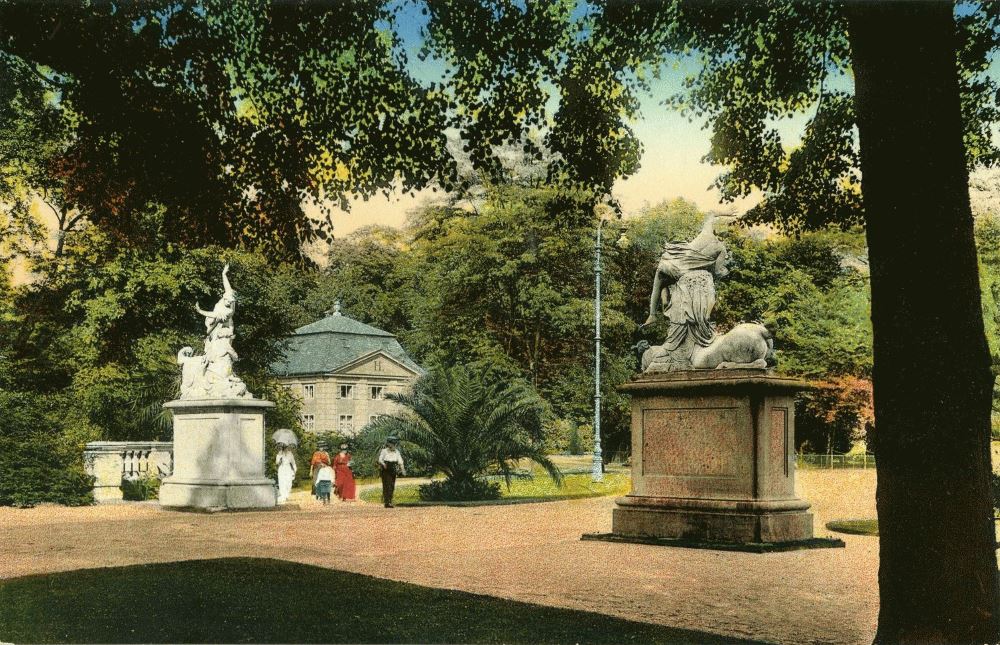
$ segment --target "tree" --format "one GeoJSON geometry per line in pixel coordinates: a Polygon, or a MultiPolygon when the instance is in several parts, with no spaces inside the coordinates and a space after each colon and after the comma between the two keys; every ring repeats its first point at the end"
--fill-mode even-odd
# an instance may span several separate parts
{"type": "MultiPolygon", "coordinates": [[[[469,367],[459,365],[451,367],[436,367],[417,381],[412,394],[390,393],[387,398],[408,408],[406,415],[382,417],[371,424],[370,430],[383,437],[394,434],[400,438],[406,452],[435,471],[442,472],[449,481],[443,493],[453,498],[485,491],[480,479],[491,469],[499,470],[510,485],[513,470],[518,460],[527,459],[539,464],[557,481],[561,480],[560,472],[544,453],[542,431],[543,404],[531,387],[523,382],[489,382],[488,376],[469,367]]],[[[434,493],[432,488],[421,494],[434,493]]]]}
{"type": "Polygon", "coordinates": [[[347,236],[333,241],[327,254],[327,265],[318,278],[318,288],[309,295],[307,305],[315,309],[317,314],[329,310],[335,301],[340,301],[342,309],[346,314],[381,329],[390,330],[397,335],[409,329],[411,325],[406,306],[407,286],[401,264],[406,247],[410,242],[405,233],[392,227],[370,226],[355,231],[347,236]]]}
{"type": "Polygon", "coordinates": [[[255,394],[269,385],[268,368],[280,355],[282,341],[292,329],[295,306],[311,283],[298,269],[288,265],[270,266],[261,254],[223,250],[215,247],[193,250],[179,248],[164,241],[157,233],[164,217],[161,209],[151,209],[143,217],[147,244],[122,247],[97,226],[87,226],[67,242],[64,255],[38,262],[38,281],[15,288],[9,316],[0,317],[0,353],[10,369],[10,390],[71,397],[66,406],[82,412],[99,434],[91,439],[153,439],[169,433],[169,417],[162,413],[161,403],[176,397],[179,384],[178,349],[187,345],[200,349],[204,331],[203,321],[194,308],[195,302],[208,303],[219,297],[221,257],[233,264],[232,276],[239,300],[235,346],[241,357],[237,368],[255,394]]]}
{"type": "Polygon", "coordinates": [[[176,243],[253,244],[278,257],[300,258],[300,243],[330,236],[329,219],[310,219],[303,208],[304,202],[332,200],[346,206],[347,195],[366,196],[395,187],[409,191],[434,181],[446,185],[455,173],[445,134],[448,100],[439,89],[418,84],[405,69],[406,56],[392,29],[396,15],[383,1],[324,4],[214,1],[44,5],[8,0],[0,4],[0,53],[34,76],[79,116],[64,156],[65,192],[74,195],[90,218],[129,240],[136,235],[134,214],[153,201],[169,208],[163,234],[176,243]]]}
{"type": "Polygon", "coordinates": [[[875,405],[879,483],[877,498],[880,524],[880,608],[878,640],[886,642],[932,640],[953,642],[994,641],[1000,638],[1000,618],[992,502],[990,495],[990,416],[993,381],[982,318],[956,62],[957,42],[951,4],[910,3],[890,6],[852,6],[849,29],[857,81],[856,97],[867,230],[872,276],[875,405]],[[898,35],[890,45],[883,36],[891,28],[898,35]],[[926,214],[917,226],[911,220],[916,212],[926,214]]]}

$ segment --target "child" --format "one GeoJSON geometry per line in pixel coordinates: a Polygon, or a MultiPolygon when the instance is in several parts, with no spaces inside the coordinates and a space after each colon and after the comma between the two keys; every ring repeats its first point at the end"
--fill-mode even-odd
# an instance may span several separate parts
{"type": "Polygon", "coordinates": [[[316,475],[316,491],[317,499],[321,500],[324,505],[329,504],[331,497],[331,493],[334,476],[333,468],[329,464],[324,464],[319,469],[316,475]]]}

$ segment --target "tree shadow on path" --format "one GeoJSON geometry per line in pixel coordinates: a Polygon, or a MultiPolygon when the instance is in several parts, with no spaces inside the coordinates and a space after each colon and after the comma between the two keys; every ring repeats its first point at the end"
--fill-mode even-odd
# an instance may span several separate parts
{"type": "Polygon", "coordinates": [[[84,570],[19,578],[0,582],[0,642],[154,643],[171,642],[352,643],[753,643],[713,634],[625,620],[596,613],[548,607],[457,591],[437,589],[273,559],[231,558],[84,570]]]}

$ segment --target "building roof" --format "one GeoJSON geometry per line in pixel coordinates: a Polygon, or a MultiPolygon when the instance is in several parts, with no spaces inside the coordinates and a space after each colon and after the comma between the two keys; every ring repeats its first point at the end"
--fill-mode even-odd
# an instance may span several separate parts
{"type": "Polygon", "coordinates": [[[343,315],[339,311],[339,306],[332,314],[318,321],[296,329],[294,335],[289,338],[284,358],[271,365],[271,372],[278,376],[333,373],[355,362],[362,357],[381,352],[417,374],[423,374],[424,370],[409,357],[394,335],[343,315]]]}

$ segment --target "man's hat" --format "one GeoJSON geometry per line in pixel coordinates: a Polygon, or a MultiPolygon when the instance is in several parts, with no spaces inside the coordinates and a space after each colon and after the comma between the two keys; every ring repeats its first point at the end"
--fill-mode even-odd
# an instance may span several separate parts
{"type": "Polygon", "coordinates": [[[386,440],[385,440],[387,444],[398,444],[399,440],[398,441],[398,437],[390,435],[390,436],[386,437],[386,440]]]}

